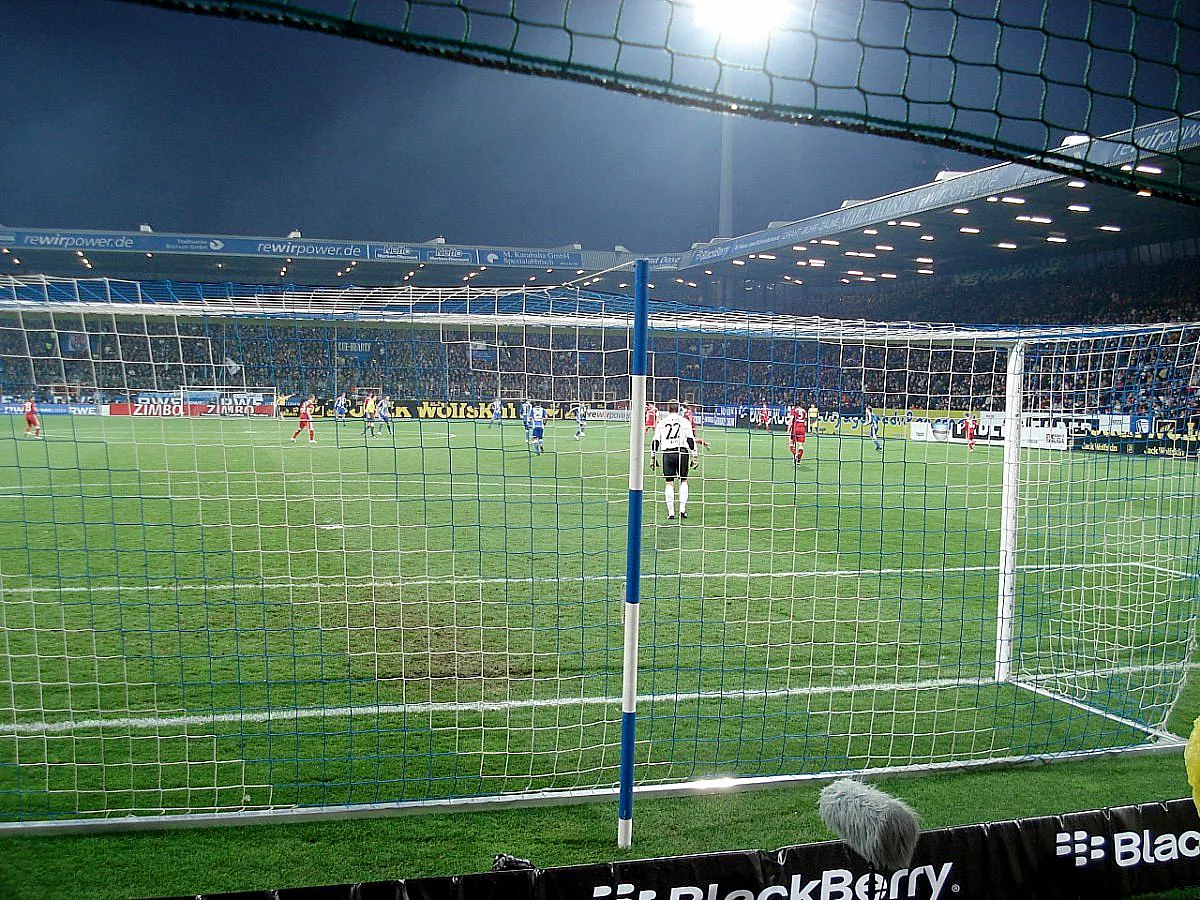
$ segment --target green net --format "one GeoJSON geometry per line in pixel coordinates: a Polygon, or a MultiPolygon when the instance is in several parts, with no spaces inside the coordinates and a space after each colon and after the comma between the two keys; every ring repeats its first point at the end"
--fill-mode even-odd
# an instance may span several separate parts
{"type": "Polygon", "coordinates": [[[721,26],[718,0],[188,0],[132,0],[150,5],[285,24],[481,65],[599,85],[656,99],[765,119],[826,125],[932,143],[1006,160],[1024,159],[1040,167],[1196,203],[1194,138],[1200,133],[1200,6],[1175,0],[1099,0],[1078,4],[1005,0],[804,0],[756,0],[735,5],[737,29],[721,26]],[[775,20],[756,35],[744,30],[757,15],[774,11],[775,20]],[[1166,121],[1174,128],[1142,128],[1166,121]]]}

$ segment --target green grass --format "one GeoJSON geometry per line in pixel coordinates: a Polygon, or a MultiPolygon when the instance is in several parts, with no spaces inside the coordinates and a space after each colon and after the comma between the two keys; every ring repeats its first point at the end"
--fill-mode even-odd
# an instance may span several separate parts
{"type": "MultiPolygon", "coordinates": [[[[570,424],[551,425],[546,455],[533,457],[519,427],[460,422],[400,422],[394,435],[365,439],[356,427],[319,423],[319,444],[288,443],[292,423],[269,420],[50,419],[45,442],[21,439],[19,418],[0,423],[0,586],[4,664],[0,677],[0,818],[13,819],[462,797],[506,791],[608,787],[616,781],[627,480],[626,427],[594,423],[579,443],[570,424]]],[[[1040,452],[1027,453],[1015,647],[1018,673],[1074,704],[994,680],[1001,451],[890,440],[883,455],[858,438],[814,437],[802,466],[793,466],[784,437],[706,429],[712,447],[692,482],[688,522],[666,522],[660,479],[647,480],[637,764],[642,784],[732,775],[786,775],[901,765],[1048,755],[1137,744],[1167,716],[1189,655],[1195,611],[1195,466],[1174,461],[1040,452]]]]}
{"type": "MultiPolygon", "coordinates": [[[[595,424],[578,444],[569,425],[551,426],[546,456],[531,458],[519,428],[458,423],[404,423],[377,440],[321,422],[318,445],[289,444],[290,422],[48,419],[48,441],[22,441],[16,418],[0,429],[0,633],[4,641],[0,701],[0,819],[467,796],[506,790],[608,786],[616,779],[626,484],[625,428],[595,424]]],[[[714,446],[693,478],[688,522],[667,524],[659,479],[647,480],[637,773],[642,783],[1047,754],[1138,744],[1144,738],[1120,718],[1159,725],[1173,704],[1189,650],[1195,612],[1195,468],[1173,461],[1046,453],[1025,456],[1016,671],[1076,705],[993,681],[1000,483],[1000,450],[890,441],[882,457],[858,439],[815,438],[797,469],[782,437],[706,430],[714,446]]],[[[482,871],[499,849],[552,865],[797,843],[829,837],[817,819],[814,784],[765,791],[638,803],[635,850],[615,851],[613,803],[149,834],[0,839],[0,885],[6,896],[130,897],[482,871]]],[[[1178,755],[1145,755],[883,781],[933,827],[1184,796],[1188,789],[1178,755]]],[[[1186,684],[1169,726],[1184,735],[1200,705],[1198,689],[1186,684]]]]}
{"type": "MultiPolygon", "coordinates": [[[[620,852],[615,845],[615,803],[607,803],[315,823],[62,837],[0,837],[0,891],[14,899],[52,897],[126,898],[314,885],[487,871],[494,853],[503,851],[529,858],[542,867],[751,848],[769,848],[832,838],[817,816],[818,786],[804,784],[771,790],[636,802],[633,850],[620,852]]],[[[1096,759],[1037,766],[877,781],[879,787],[905,799],[920,813],[925,828],[1052,814],[1187,796],[1188,790],[1181,754],[1154,754],[1115,759],[1096,759]]],[[[1195,897],[1194,887],[1160,896],[1176,900],[1195,897]]]]}

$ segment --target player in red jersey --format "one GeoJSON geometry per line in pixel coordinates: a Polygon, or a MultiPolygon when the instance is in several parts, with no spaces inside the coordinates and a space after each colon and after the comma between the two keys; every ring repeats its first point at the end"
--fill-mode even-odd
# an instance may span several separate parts
{"type": "Polygon", "coordinates": [[[29,399],[24,402],[23,409],[26,423],[25,436],[40,437],[40,422],[37,413],[35,398],[31,396],[29,399]]]}
{"type": "Polygon", "coordinates": [[[771,412],[764,399],[760,403],[760,407],[757,412],[757,423],[759,427],[765,430],[770,428],[771,412]]]}
{"type": "Polygon", "coordinates": [[[645,410],[645,427],[647,431],[653,431],[656,427],[658,411],[656,406],[652,403],[647,403],[645,410]]]}
{"type": "Polygon", "coordinates": [[[291,441],[295,442],[297,437],[307,428],[309,443],[315,443],[314,429],[312,419],[313,409],[315,401],[315,396],[310,394],[308,398],[300,404],[298,427],[291,437],[291,441]]]}
{"type": "Polygon", "coordinates": [[[801,401],[797,399],[796,405],[789,408],[787,417],[790,449],[794,459],[794,463],[798,465],[803,456],[808,424],[808,413],[801,401]]]}
{"type": "Polygon", "coordinates": [[[975,444],[977,426],[976,421],[972,414],[968,412],[963,419],[964,433],[969,451],[973,451],[975,444]]]}
{"type": "MultiPolygon", "coordinates": [[[[711,448],[710,444],[699,437],[698,428],[693,411],[690,407],[681,406],[680,413],[688,422],[692,427],[697,446],[701,446],[707,448],[711,448]]],[[[695,465],[695,460],[692,464],[695,465]]]]}

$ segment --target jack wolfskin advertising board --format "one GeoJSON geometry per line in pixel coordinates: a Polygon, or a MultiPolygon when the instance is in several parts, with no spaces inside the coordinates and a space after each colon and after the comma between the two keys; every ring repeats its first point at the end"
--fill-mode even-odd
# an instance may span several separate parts
{"type": "Polygon", "coordinates": [[[536,870],[508,871],[462,876],[190,896],[215,900],[443,900],[843,900],[1119,900],[1139,894],[1200,885],[1200,819],[1190,799],[936,830],[923,833],[908,868],[878,872],[839,841],[790,847],[771,852],[753,850],[536,870]]]}
{"type": "MultiPolygon", "coordinates": [[[[426,420],[430,421],[467,420],[491,421],[492,416],[491,401],[473,402],[464,401],[418,400],[399,399],[393,401],[392,418],[398,420],[426,420]]],[[[280,416],[295,418],[299,413],[299,406],[307,396],[296,394],[285,398],[280,404],[280,416]]],[[[334,398],[318,397],[314,405],[314,418],[334,418],[334,398]]],[[[502,405],[502,416],[503,420],[520,421],[520,402],[504,401],[502,405]]],[[[347,417],[361,419],[363,402],[360,397],[347,397],[347,417]]],[[[547,419],[562,419],[569,407],[563,405],[544,404],[547,419]]]]}

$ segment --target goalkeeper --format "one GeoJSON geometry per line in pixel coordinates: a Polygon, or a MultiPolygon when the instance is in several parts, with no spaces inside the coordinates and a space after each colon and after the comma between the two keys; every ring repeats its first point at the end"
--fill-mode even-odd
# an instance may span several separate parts
{"type": "Polygon", "coordinates": [[[657,466],[657,455],[661,450],[663,475],[666,481],[665,496],[669,520],[675,519],[675,480],[679,479],[679,519],[687,519],[688,486],[687,481],[689,465],[696,448],[696,442],[691,424],[679,411],[678,400],[671,400],[667,405],[667,413],[657,421],[651,445],[651,469],[657,466]]]}

